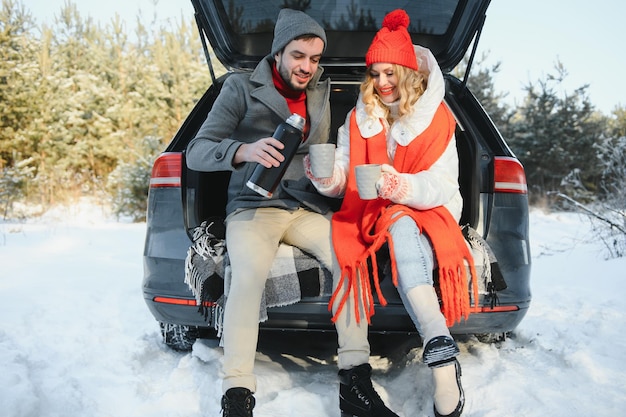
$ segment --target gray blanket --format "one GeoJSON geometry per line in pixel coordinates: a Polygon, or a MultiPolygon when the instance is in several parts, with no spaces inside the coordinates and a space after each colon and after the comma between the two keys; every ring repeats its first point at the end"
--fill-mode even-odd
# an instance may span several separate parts
{"type": "MultiPolygon", "coordinates": [[[[230,264],[224,241],[224,227],[220,219],[209,219],[193,230],[192,235],[193,242],[188,250],[185,265],[185,282],[190,288],[195,297],[200,310],[204,314],[208,325],[221,332],[222,314],[230,286],[230,264]]],[[[267,321],[267,308],[288,305],[298,302],[304,297],[317,297],[330,294],[332,287],[332,278],[329,271],[321,267],[315,258],[296,247],[281,243],[272,265],[265,287],[260,308],[260,321],[267,321]]]]}

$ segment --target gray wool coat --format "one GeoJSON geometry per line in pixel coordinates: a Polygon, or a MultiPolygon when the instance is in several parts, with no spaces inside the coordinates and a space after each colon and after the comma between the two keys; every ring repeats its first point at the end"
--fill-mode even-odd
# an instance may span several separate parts
{"type": "Polygon", "coordinates": [[[272,136],[277,126],[288,118],[291,113],[285,99],[275,88],[272,79],[273,58],[269,55],[260,62],[252,73],[236,73],[229,76],[224,83],[222,89],[206,119],[195,137],[188,145],[186,151],[187,167],[193,170],[206,172],[227,171],[231,172],[228,190],[227,215],[240,208],[275,207],[290,209],[305,207],[319,213],[326,213],[333,203],[331,199],[320,195],[305,175],[302,159],[308,152],[309,144],[328,142],[331,124],[329,99],[330,93],[330,79],[319,82],[323,71],[320,67],[307,88],[307,111],[311,124],[308,139],[299,147],[298,152],[287,169],[281,183],[270,200],[262,196],[245,186],[257,163],[245,163],[233,166],[232,161],[237,150],[243,143],[252,143],[262,138],[272,136]]]}

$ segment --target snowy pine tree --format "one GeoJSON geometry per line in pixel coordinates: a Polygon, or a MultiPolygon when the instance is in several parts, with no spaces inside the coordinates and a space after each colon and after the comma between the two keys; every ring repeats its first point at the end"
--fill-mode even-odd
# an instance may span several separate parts
{"type": "Polygon", "coordinates": [[[109,174],[120,166],[139,164],[138,168],[154,155],[145,153],[144,137],[160,138],[160,149],[174,135],[197,100],[210,85],[210,77],[197,29],[192,19],[169,20],[167,25],[143,24],[144,18],[139,14],[132,37],[119,16],[103,26],[80,14],[75,4],[67,2],[60,10],[51,26],[43,25],[37,28],[26,7],[17,1],[4,0],[0,12],[0,163],[0,169],[18,173],[17,165],[27,160],[35,178],[15,183],[31,185],[22,190],[22,195],[45,205],[65,200],[86,193],[100,192],[109,174]]]}
{"type": "Polygon", "coordinates": [[[511,120],[508,140],[511,147],[525,167],[527,180],[533,201],[544,198],[548,192],[562,191],[577,199],[589,200],[597,191],[601,170],[593,152],[594,146],[601,138],[605,120],[595,112],[587,93],[587,86],[583,86],[570,93],[560,91],[561,84],[566,75],[566,70],[558,63],[556,67],[557,76],[550,75],[534,84],[530,82],[526,88],[527,95],[525,101],[511,120]]]}

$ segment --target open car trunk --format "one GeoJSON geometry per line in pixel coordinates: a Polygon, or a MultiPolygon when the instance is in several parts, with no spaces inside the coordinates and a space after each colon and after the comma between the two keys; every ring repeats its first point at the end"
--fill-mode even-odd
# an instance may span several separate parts
{"type": "MultiPolygon", "coordinates": [[[[185,227],[189,231],[198,226],[205,220],[212,217],[225,217],[224,209],[226,205],[226,187],[230,172],[201,172],[188,169],[183,158],[183,175],[181,183],[185,218],[185,227]]],[[[463,126],[457,125],[456,135],[459,158],[459,178],[461,193],[464,200],[464,206],[460,224],[467,224],[476,229],[479,223],[479,213],[484,212],[480,207],[481,185],[481,169],[478,148],[480,147],[470,133],[465,131],[463,126]]],[[[359,85],[353,83],[347,84],[333,84],[333,89],[331,95],[332,117],[331,141],[336,142],[337,129],[345,121],[345,115],[354,107],[359,85]]],[[[204,119],[202,115],[198,113],[198,127],[204,119]]]]}
{"type": "MultiPolygon", "coordinates": [[[[325,76],[331,79],[331,141],[336,142],[337,131],[356,102],[365,70],[364,55],[385,14],[395,8],[405,8],[411,17],[412,42],[431,48],[443,71],[446,84],[445,100],[457,120],[456,138],[459,161],[459,184],[464,203],[460,225],[469,225],[492,247],[499,262],[508,288],[498,293],[499,308],[494,310],[489,295],[481,298],[478,303],[485,309],[479,314],[472,314],[469,320],[451,329],[453,333],[476,333],[510,331],[521,321],[530,303],[528,237],[528,206],[523,169],[481,106],[463,82],[448,72],[461,61],[467,49],[478,36],[483,23],[489,0],[396,1],[381,2],[345,0],[311,2],[306,11],[327,28],[328,48],[321,62],[325,76]],[[512,173],[496,167],[503,166],[513,168],[512,173]]],[[[206,325],[179,274],[184,270],[185,254],[179,255],[164,268],[163,257],[181,249],[171,237],[183,235],[185,251],[193,240],[193,231],[204,221],[215,217],[224,219],[230,172],[200,172],[186,169],[184,149],[200,128],[219,93],[225,79],[233,72],[251,71],[270,49],[274,22],[284,1],[216,0],[191,0],[196,10],[196,17],[209,62],[216,58],[230,71],[215,80],[198,102],[164,152],[180,156],[180,200],[174,204],[169,198],[175,190],[161,190],[152,194],[152,205],[168,209],[153,210],[163,219],[176,224],[163,227],[163,222],[153,221],[147,247],[145,296],[155,316],[161,322],[197,326],[206,325]],[[191,306],[169,305],[165,302],[178,303],[179,298],[191,306]],[[165,292],[167,302],[154,301],[165,292]],[[180,224],[177,214],[181,208],[183,220],[180,224]]],[[[262,328],[333,330],[327,309],[329,296],[306,297],[298,303],[268,310],[269,319],[262,328]]],[[[406,331],[414,328],[390,279],[381,282],[383,293],[389,304],[379,309],[373,319],[372,331],[406,331]]]]}
{"type": "MultiPolygon", "coordinates": [[[[458,64],[481,29],[490,0],[466,0],[358,1],[321,0],[307,3],[304,11],[318,21],[326,30],[328,42],[321,64],[324,69],[324,77],[330,77],[332,82],[331,105],[332,123],[330,140],[336,142],[337,128],[344,122],[345,116],[355,104],[358,93],[358,85],[363,78],[365,68],[364,56],[386,13],[397,8],[405,9],[412,20],[409,29],[413,43],[428,47],[433,53],[445,75],[458,64]]],[[[213,75],[211,60],[214,56],[230,71],[251,71],[270,50],[275,20],[285,2],[281,0],[260,1],[256,0],[192,0],[208,63],[213,75]]],[[[190,230],[209,217],[222,215],[226,197],[225,185],[228,173],[200,173],[187,170],[183,157],[183,199],[186,229],[190,230]]],[[[461,191],[464,198],[463,224],[478,225],[481,169],[475,139],[466,137],[461,124],[457,132],[461,177],[461,191]]],[[[193,122],[185,136],[187,142],[199,127],[221,87],[223,79],[216,79],[194,111],[193,122]]],[[[454,95],[461,98],[465,93],[465,85],[456,85],[454,95]]]]}

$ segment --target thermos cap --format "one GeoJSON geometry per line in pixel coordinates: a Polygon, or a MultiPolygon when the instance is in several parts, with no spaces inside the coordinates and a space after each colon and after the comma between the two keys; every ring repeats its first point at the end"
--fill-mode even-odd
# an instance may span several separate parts
{"type": "Polygon", "coordinates": [[[293,127],[301,131],[303,131],[306,123],[305,119],[301,116],[299,114],[293,113],[294,114],[290,115],[286,122],[293,127]]]}

